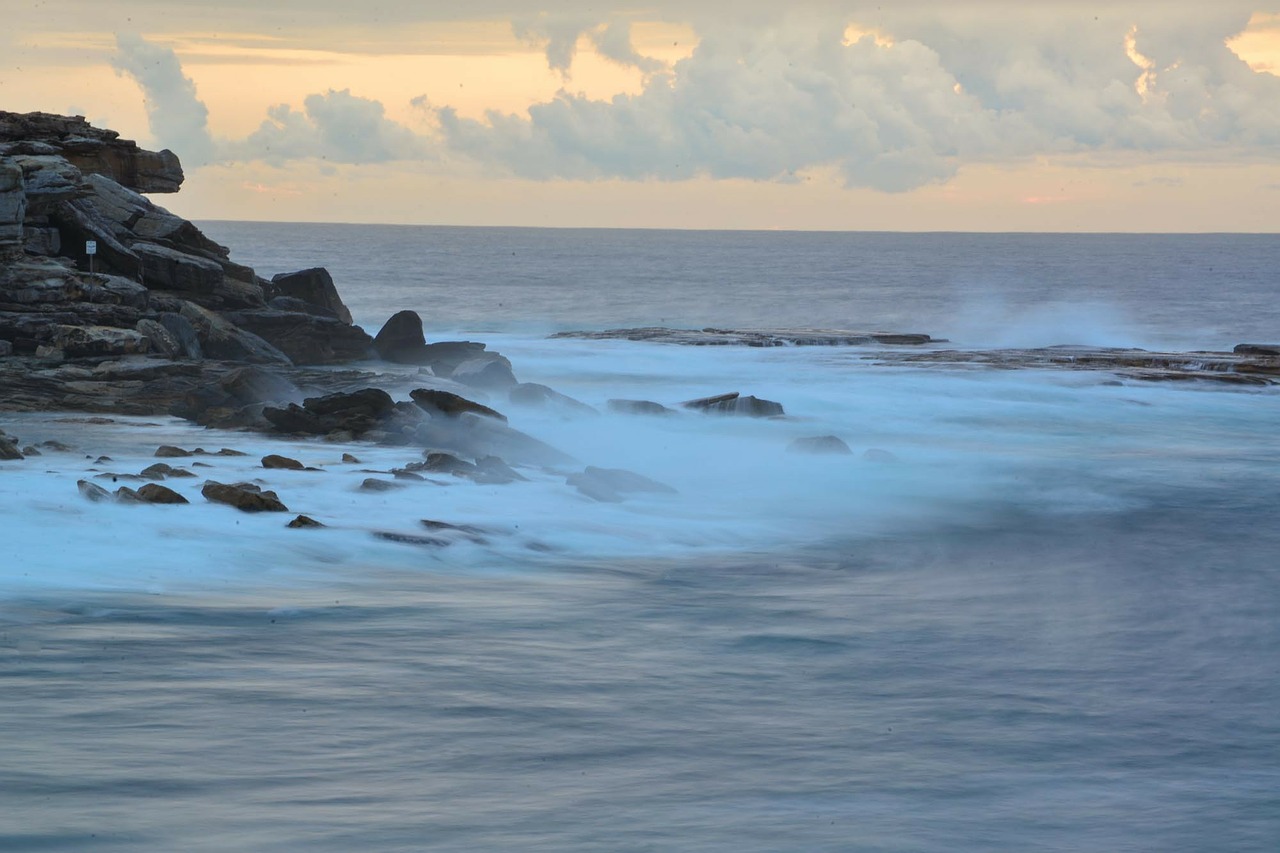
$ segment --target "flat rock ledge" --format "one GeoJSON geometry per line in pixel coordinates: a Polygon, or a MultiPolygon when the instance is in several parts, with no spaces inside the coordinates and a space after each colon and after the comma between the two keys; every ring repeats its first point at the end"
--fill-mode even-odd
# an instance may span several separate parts
{"type": "Polygon", "coordinates": [[[611,339],[699,346],[738,346],[761,347],[803,346],[863,346],[870,345],[915,346],[947,342],[925,334],[812,329],[734,330],[707,327],[699,330],[658,327],[644,327],[591,331],[566,331],[553,334],[551,338],[568,338],[594,340],[607,340],[611,339]]]}

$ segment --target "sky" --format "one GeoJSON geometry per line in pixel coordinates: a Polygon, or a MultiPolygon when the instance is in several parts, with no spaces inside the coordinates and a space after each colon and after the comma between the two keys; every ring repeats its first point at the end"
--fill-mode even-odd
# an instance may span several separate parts
{"type": "Polygon", "coordinates": [[[558,2],[399,0],[15,0],[0,36],[0,109],[78,114],[151,148],[169,147],[181,157],[188,176],[180,197],[156,200],[187,218],[459,225],[949,231],[1280,231],[1280,0],[1064,2],[802,0],[789,4],[756,0],[562,0],[558,2]]]}

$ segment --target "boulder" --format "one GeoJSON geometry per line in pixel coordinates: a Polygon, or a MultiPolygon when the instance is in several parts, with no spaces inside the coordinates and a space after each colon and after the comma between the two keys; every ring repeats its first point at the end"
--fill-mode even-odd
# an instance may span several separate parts
{"type": "Polygon", "coordinates": [[[297,299],[309,306],[321,309],[325,314],[349,325],[353,322],[351,314],[341,299],[328,271],[323,268],[311,268],[302,271],[278,274],[272,278],[271,283],[274,293],[281,296],[297,299]]]}
{"type": "Polygon", "coordinates": [[[364,491],[375,492],[386,492],[404,488],[404,483],[382,480],[375,478],[366,478],[359,488],[364,491]]]}
{"type": "Polygon", "coordinates": [[[673,415],[676,411],[653,401],[621,399],[609,399],[606,404],[608,410],[615,413],[641,415],[673,415]]]}
{"type": "Polygon", "coordinates": [[[254,485],[246,483],[228,485],[209,480],[202,488],[202,495],[211,502],[226,504],[246,512],[269,511],[273,512],[288,511],[286,506],[280,500],[274,491],[265,491],[254,485]]]}
{"type": "Polygon", "coordinates": [[[0,436],[0,460],[11,461],[24,459],[24,455],[18,448],[14,441],[4,436],[0,436]]]}
{"type": "Polygon", "coordinates": [[[185,317],[177,313],[165,312],[159,315],[158,321],[177,343],[183,356],[190,359],[201,360],[204,356],[198,332],[193,324],[185,317]]]}
{"type": "Polygon", "coordinates": [[[175,446],[167,445],[163,445],[157,448],[153,455],[158,458],[182,458],[194,456],[193,452],[175,446]]]}
{"type": "Polygon", "coordinates": [[[434,415],[455,416],[467,412],[507,422],[507,417],[488,407],[447,391],[430,389],[416,389],[410,392],[410,396],[414,403],[428,413],[434,415]]]}
{"type": "Polygon", "coordinates": [[[262,458],[261,463],[263,468],[271,469],[294,470],[304,470],[305,466],[300,461],[287,457],[275,454],[270,454],[262,458]]]}
{"type": "Polygon", "coordinates": [[[183,496],[165,486],[155,483],[148,483],[137,490],[136,494],[141,501],[149,503],[164,504],[186,504],[190,502],[183,496]]]}
{"type": "Polygon", "coordinates": [[[291,521],[285,526],[292,529],[314,529],[327,527],[324,524],[306,515],[299,515],[291,521]]]}
{"type": "Polygon", "coordinates": [[[16,256],[22,253],[24,241],[24,223],[26,215],[27,200],[23,168],[19,164],[8,158],[2,158],[0,162],[0,256],[7,254],[16,256]]]}
{"type": "Polygon", "coordinates": [[[260,366],[251,365],[235,369],[224,375],[218,382],[218,387],[234,400],[243,405],[272,402],[285,402],[302,397],[302,393],[294,383],[280,374],[260,366]]]}
{"type": "Polygon", "coordinates": [[[1243,343],[1235,346],[1233,350],[1234,354],[1249,355],[1280,356],[1280,344],[1261,344],[1243,343]]]}
{"type": "Polygon", "coordinates": [[[149,350],[170,359],[186,357],[182,344],[158,321],[149,319],[140,319],[135,327],[138,332],[146,338],[149,346],[149,350]]]}
{"type": "Polygon", "coordinates": [[[343,392],[305,399],[302,405],[290,404],[284,407],[264,407],[262,416],[273,425],[277,431],[293,434],[324,435],[340,431],[359,436],[379,426],[396,412],[396,405],[390,395],[380,389],[368,388],[352,392],[343,392]]]}
{"type": "Polygon", "coordinates": [[[797,438],[788,444],[787,448],[789,452],[819,455],[851,455],[852,451],[844,441],[833,435],[797,438]]]}
{"type": "Polygon", "coordinates": [[[383,326],[374,338],[372,345],[377,354],[385,360],[400,363],[420,363],[406,359],[421,351],[425,344],[425,340],[421,318],[415,311],[405,310],[393,315],[383,326]]]}

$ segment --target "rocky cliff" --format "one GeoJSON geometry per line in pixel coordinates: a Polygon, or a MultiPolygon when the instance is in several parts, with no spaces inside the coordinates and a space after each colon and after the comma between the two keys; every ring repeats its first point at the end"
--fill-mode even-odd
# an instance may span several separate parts
{"type": "Polygon", "coordinates": [[[0,355],[36,357],[44,365],[82,358],[152,354],[189,362],[207,359],[280,364],[332,364],[367,357],[372,339],[352,322],[326,271],[311,270],[267,281],[231,259],[228,250],[206,237],[194,224],[154,204],[142,193],[177,192],[184,178],[178,158],[171,151],[149,152],[111,131],[92,127],[83,118],[37,113],[19,114],[0,111],[0,355]],[[90,240],[97,245],[92,260],[85,250],[90,240]]]}

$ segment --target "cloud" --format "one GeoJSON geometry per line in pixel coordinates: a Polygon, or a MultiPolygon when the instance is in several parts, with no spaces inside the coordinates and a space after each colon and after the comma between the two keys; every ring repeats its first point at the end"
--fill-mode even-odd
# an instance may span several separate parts
{"type": "Polygon", "coordinates": [[[325,93],[306,96],[301,112],[284,103],[271,108],[266,121],[244,140],[226,144],[223,149],[224,158],[244,160],[259,159],[274,165],[297,159],[315,158],[343,164],[364,164],[406,160],[431,159],[433,146],[430,141],[386,117],[384,106],[378,101],[353,95],[349,90],[330,90],[325,93]]]}
{"type": "Polygon", "coordinates": [[[1280,78],[1251,71],[1224,43],[1249,17],[1231,9],[1134,18],[1133,12],[1068,17],[1010,13],[1006,8],[987,14],[923,15],[916,11],[855,21],[888,37],[843,40],[850,18],[802,16],[764,26],[705,28],[694,55],[649,78],[642,93],[598,101],[564,91],[522,115],[488,114],[484,120],[463,119],[447,108],[437,111],[446,145],[521,177],[537,179],[679,179],[697,176],[787,181],[808,170],[835,167],[849,186],[900,192],[948,179],[965,163],[1014,161],[1054,154],[1157,154],[1191,159],[1229,156],[1274,160],[1280,152],[1280,78]]]}
{"type": "Polygon", "coordinates": [[[601,21],[598,16],[577,14],[552,14],[544,11],[532,16],[517,16],[512,19],[512,30],[517,38],[540,47],[545,51],[549,68],[567,79],[577,52],[579,38],[587,37],[601,56],[620,65],[637,68],[648,75],[666,69],[665,63],[638,53],[632,43],[630,22],[621,18],[601,21]]]}
{"type": "Polygon", "coordinates": [[[213,154],[213,144],[208,127],[208,111],[197,95],[194,82],[184,74],[180,63],[173,50],[150,43],[135,34],[116,34],[117,50],[110,63],[118,74],[126,75],[134,79],[143,91],[150,128],[160,145],[176,151],[191,165],[201,165],[211,161],[213,154]]]}

